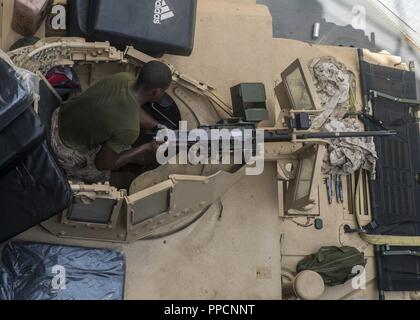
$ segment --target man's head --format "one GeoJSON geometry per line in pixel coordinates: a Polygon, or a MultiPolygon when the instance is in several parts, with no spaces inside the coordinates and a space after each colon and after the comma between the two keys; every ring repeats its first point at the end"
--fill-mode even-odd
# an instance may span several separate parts
{"type": "Polygon", "coordinates": [[[168,89],[172,79],[172,75],[171,71],[167,65],[161,62],[157,61],[151,61],[143,66],[138,77],[136,82],[136,86],[141,92],[147,102],[155,102],[159,101],[162,97],[165,91],[168,89]]]}

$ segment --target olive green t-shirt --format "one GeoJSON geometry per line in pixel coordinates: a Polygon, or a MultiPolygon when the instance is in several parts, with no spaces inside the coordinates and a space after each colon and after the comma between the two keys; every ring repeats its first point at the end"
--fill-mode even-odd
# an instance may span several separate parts
{"type": "Polygon", "coordinates": [[[106,144],[117,153],[129,150],[134,142],[138,139],[140,133],[139,118],[139,106],[136,99],[131,92],[130,87],[135,80],[135,77],[129,73],[120,73],[103,80],[88,89],[79,96],[72,99],[61,106],[59,120],[59,131],[60,137],[65,145],[81,152],[88,152],[93,150],[99,146],[106,144]]]}

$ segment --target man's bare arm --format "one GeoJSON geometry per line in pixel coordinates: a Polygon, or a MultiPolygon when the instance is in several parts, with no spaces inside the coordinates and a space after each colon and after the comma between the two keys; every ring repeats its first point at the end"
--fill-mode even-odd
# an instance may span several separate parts
{"type": "Polygon", "coordinates": [[[103,145],[100,151],[97,155],[95,160],[95,164],[96,168],[100,171],[107,171],[109,170],[114,171],[119,169],[123,167],[128,164],[139,164],[141,165],[146,164],[145,161],[150,153],[155,153],[159,146],[154,140],[152,142],[145,144],[133,149],[118,154],[107,145],[103,145]]]}
{"type": "Polygon", "coordinates": [[[159,123],[159,122],[155,120],[152,116],[141,108],[140,108],[139,112],[140,122],[140,129],[143,130],[151,130],[155,128],[159,123]]]}

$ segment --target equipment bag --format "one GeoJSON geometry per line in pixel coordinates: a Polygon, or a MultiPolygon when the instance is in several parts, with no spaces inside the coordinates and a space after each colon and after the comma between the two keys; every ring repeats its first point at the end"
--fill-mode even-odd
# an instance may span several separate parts
{"type": "Polygon", "coordinates": [[[69,184],[61,170],[56,163],[46,144],[42,144],[6,172],[0,173],[0,243],[9,239],[42,222],[61,212],[70,206],[71,196],[71,192],[69,184]]]}
{"type": "Polygon", "coordinates": [[[45,140],[45,131],[44,127],[35,113],[32,108],[28,108],[25,112],[14,120],[10,125],[0,132],[0,172],[7,169],[7,168],[19,159],[35,149],[37,147],[45,140]]]}
{"type": "Polygon", "coordinates": [[[68,66],[55,66],[47,73],[46,78],[51,85],[56,91],[63,99],[63,100],[67,100],[72,94],[81,93],[81,86],[80,81],[74,69],[68,66]]]}
{"type": "Polygon", "coordinates": [[[3,84],[0,92],[0,171],[2,171],[16,160],[30,152],[44,141],[45,134],[45,130],[32,108],[32,104],[33,96],[28,87],[20,80],[20,76],[13,66],[4,60],[0,59],[0,82],[3,84]]]}
{"type": "Polygon", "coordinates": [[[0,243],[48,219],[68,207],[71,200],[71,189],[63,172],[58,166],[44,141],[45,137],[45,129],[32,107],[34,88],[27,85],[21,71],[14,67],[12,63],[0,57],[0,81],[2,85],[0,92],[0,243]]]}
{"type": "Polygon", "coordinates": [[[298,263],[297,269],[298,273],[307,270],[314,271],[321,275],[326,285],[330,286],[334,286],[343,284],[357,275],[358,271],[354,270],[355,265],[364,267],[366,264],[363,253],[359,252],[356,248],[350,247],[339,247],[332,246],[328,247],[323,247],[316,253],[308,256],[298,263]]]}
{"type": "Polygon", "coordinates": [[[15,68],[14,68],[0,56],[0,81],[1,85],[0,96],[0,131],[1,131],[17,118],[21,114],[25,111],[32,102],[33,98],[24,82],[19,80],[20,76],[15,68]]]}

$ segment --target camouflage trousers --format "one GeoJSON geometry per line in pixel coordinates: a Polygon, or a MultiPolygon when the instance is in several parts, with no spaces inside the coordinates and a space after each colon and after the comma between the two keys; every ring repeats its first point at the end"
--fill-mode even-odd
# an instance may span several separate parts
{"type": "Polygon", "coordinates": [[[101,148],[100,146],[94,150],[87,153],[82,153],[65,145],[59,135],[59,108],[53,113],[51,125],[51,145],[52,149],[55,154],[60,165],[66,172],[69,178],[84,182],[93,183],[105,182],[110,180],[110,171],[99,171],[96,167],[94,162],[97,154],[101,148]]]}

